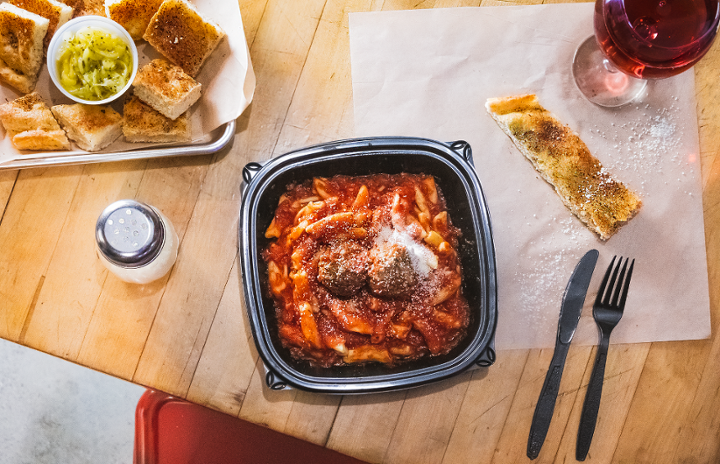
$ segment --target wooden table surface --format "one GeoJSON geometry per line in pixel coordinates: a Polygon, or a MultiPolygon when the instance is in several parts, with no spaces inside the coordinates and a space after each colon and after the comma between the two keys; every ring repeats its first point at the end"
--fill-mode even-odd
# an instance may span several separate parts
{"type": "MultiPolygon", "coordinates": [[[[328,396],[296,391],[269,391],[264,385],[260,362],[247,326],[236,255],[241,171],[246,162],[263,160],[303,146],[354,136],[348,29],[348,12],[508,4],[513,2],[457,0],[239,0],[258,85],[253,103],[240,118],[232,147],[214,156],[126,162],[0,172],[0,337],[145,386],[152,387],[374,463],[504,463],[529,461],[525,454],[529,425],[553,350],[500,351],[495,365],[419,389],[366,396],[328,396]],[[125,284],[107,273],[94,252],[94,223],[105,206],[120,198],[135,198],[160,208],[174,224],[181,239],[178,261],[169,276],[146,286],[125,284]]],[[[716,44],[695,69],[702,161],[702,177],[713,333],[710,340],[611,346],[599,419],[588,461],[630,463],[715,463],[720,461],[720,340],[717,335],[718,315],[720,206],[720,45],[716,44]]],[[[579,416],[594,357],[594,348],[571,346],[555,413],[539,462],[573,462],[579,416]]]]}

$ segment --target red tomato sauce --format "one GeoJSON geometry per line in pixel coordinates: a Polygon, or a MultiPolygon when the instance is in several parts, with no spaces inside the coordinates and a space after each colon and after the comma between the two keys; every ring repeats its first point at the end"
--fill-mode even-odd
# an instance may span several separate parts
{"type": "Polygon", "coordinates": [[[462,271],[456,248],[460,231],[451,224],[442,195],[431,176],[408,174],[318,178],[290,186],[281,198],[266,237],[275,239],[262,253],[267,264],[270,293],[275,302],[279,337],[294,357],[322,367],[370,362],[396,364],[428,356],[446,354],[463,339],[469,322],[469,306],[462,294],[462,271]]]}

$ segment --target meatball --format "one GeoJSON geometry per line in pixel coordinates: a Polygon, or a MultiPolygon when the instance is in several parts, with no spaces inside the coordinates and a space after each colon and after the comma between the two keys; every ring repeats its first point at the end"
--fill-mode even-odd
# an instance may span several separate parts
{"type": "Polygon", "coordinates": [[[372,265],[369,272],[369,287],[375,295],[383,297],[405,299],[409,298],[418,281],[418,277],[412,263],[411,257],[406,247],[396,243],[373,247],[370,253],[372,265]]]}
{"type": "Polygon", "coordinates": [[[317,253],[318,267],[318,281],[336,296],[349,297],[353,295],[364,286],[368,276],[369,260],[367,250],[356,242],[350,241],[336,242],[329,246],[321,248],[317,253]]]}

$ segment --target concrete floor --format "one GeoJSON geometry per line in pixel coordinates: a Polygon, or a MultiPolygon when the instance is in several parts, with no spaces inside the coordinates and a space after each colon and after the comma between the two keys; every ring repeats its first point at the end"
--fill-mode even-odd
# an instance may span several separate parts
{"type": "Polygon", "coordinates": [[[0,339],[0,464],[43,464],[48,463],[87,464],[132,464],[135,407],[145,388],[130,383],[16,344],[0,339]]]}

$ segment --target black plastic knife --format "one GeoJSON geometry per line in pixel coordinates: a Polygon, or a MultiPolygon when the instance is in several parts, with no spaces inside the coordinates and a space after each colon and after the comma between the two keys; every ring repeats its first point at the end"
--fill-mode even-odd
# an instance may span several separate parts
{"type": "Polygon", "coordinates": [[[561,378],[570,343],[573,337],[580,317],[591,278],[600,252],[594,249],[587,252],[577,265],[566,287],[560,312],[556,342],[553,356],[535,410],[530,431],[527,448],[527,456],[531,459],[537,458],[545,439],[553,415],[561,378]]]}

